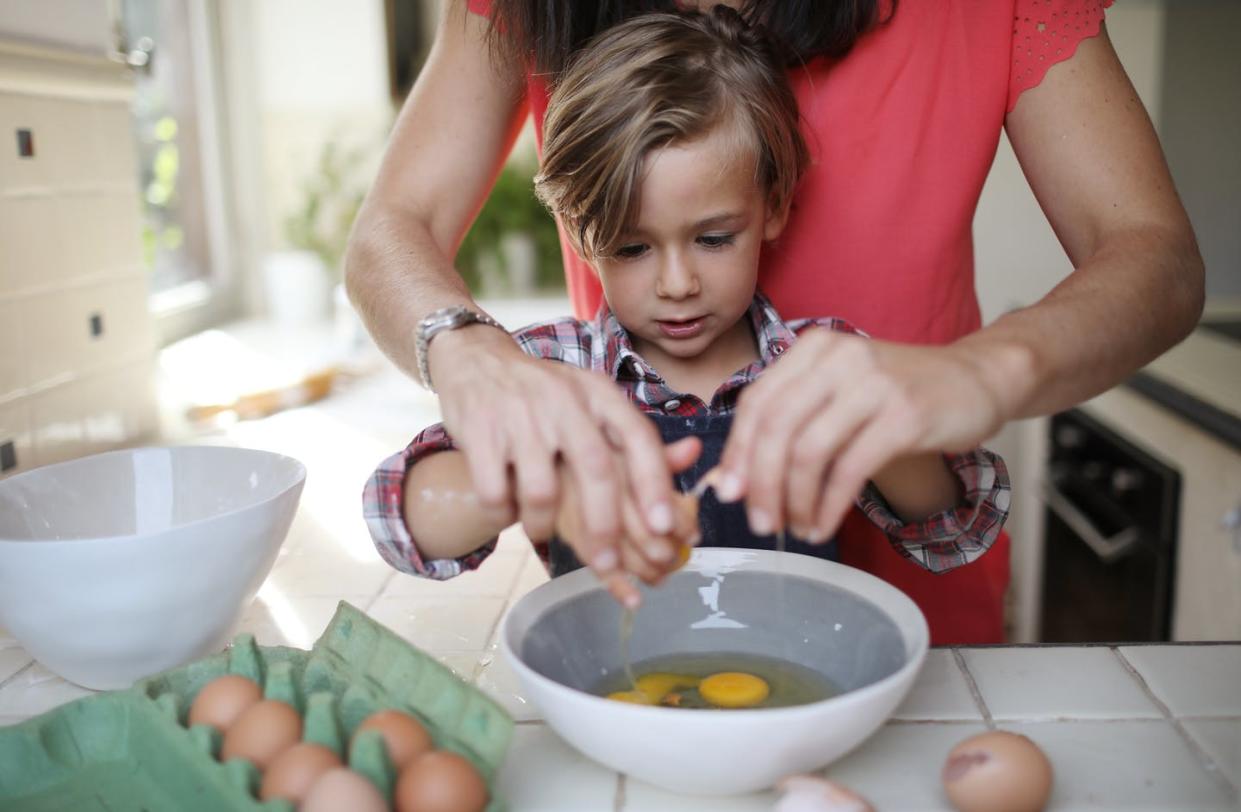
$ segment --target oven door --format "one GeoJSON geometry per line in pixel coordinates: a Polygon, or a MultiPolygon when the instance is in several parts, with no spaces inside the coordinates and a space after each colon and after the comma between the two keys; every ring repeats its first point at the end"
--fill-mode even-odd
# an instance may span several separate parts
{"type": "Polygon", "coordinates": [[[1115,432],[1076,409],[1052,418],[1051,457],[1042,494],[1046,512],[1040,640],[1047,642],[1129,642],[1169,640],[1180,481],[1179,474],[1115,432]]]}

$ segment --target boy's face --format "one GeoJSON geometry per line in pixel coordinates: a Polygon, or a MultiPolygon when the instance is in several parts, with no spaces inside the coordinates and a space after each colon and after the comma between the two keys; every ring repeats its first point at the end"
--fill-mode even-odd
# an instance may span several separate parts
{"type": "Polygon", "coordinates": [[[765,192],[756,183],[754,157],[727,128],[718,127],[705,138],[660,149],[645,157],[640,188],[638,224],[626,234],[616,255],[594,260],[610,308],[632,337],[637,351],[659,368],[661,358],[688,359],[699,357],[721,338],[727,343],[737,340],[739,330],[751,344],[748,325],[743,319],[755,293],[760,251],[764,241],[778,236],[785,218],[769,214],[765,192]]]}

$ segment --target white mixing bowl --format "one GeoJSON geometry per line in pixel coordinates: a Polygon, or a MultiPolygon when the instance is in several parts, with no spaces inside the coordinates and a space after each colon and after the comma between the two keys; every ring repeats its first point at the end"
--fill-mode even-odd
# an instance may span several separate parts
{"type": "Polygon", "coordinates": [[[270,570],[294,515],[307,472],[296,459],[262,451],[223,447],[168,447],[115,451],[40,468],[0,481],[0,621],[38,662],[70,681],[92,689],[122,689],[137,679],[219,650],[270,570]]]}
{"type": "Polygon", "coordinates": [[[857,746],[884,722],[907,693],[925,657],[930,639],[925,618],[908,596],[875,577],[848,566],[796,554],[742,549],[700,548],[685,567],[660,587],[644,591],[644,603],[637,613],[630,643],[631,663],[669,654],[732,653],[767,655],[809,667],[825,676],[843,692],[826,700],[793,707],[743,710],[693,710],[635,705],[601,698],[588,692],[621,669],[620,610],[592,573],[583,569],[552,580],[523,597],[506,616],[500,642],[527,696],[559,735],[590,758],[627,774],[680,793],[722,795],[768,788],[784,775],[820,768],[857,746]]]}

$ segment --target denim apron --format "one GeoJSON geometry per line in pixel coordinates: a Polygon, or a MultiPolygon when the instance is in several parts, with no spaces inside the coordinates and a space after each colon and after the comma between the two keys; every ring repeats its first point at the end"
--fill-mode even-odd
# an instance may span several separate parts
{"type": "MultiPolygon", "coordinates": [[[[649,416],[655,422],[665,445],[690,436],[698,436],[703,442],[702,452],[693,466],[675,477],[677,489],[682,492],[688,492],[708,470],[718,464],[733,420],[732,415],[686,417],[655,414],[649,416]]],[[[701,545],[707,547],[734,547],[775,550],[779,538],[775,535],[758,536],[750,531],[742,501],[723,505],[710,488],[700,501],[699,520],[702,536],[701,545]]],[[[582,567],[569,546],[556,537],[549,543],[550,576],[555,577],[582,567]]],[[[837,542],[833,539],[821,544],[810,544],[787,534],[784,550],[837,561],[837,542]]]]}

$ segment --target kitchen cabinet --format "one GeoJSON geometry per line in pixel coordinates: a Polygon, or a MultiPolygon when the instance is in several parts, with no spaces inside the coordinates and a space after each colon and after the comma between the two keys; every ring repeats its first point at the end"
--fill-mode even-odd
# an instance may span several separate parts
{"type": "Polygon", "coordinates": [[[1129,389],[1120,386],[1086,403],[1084,410],[1112,426],[1181,472],[1182,486],[1173,606],[1172,633],[1174,640],[1241,640],[1241,547],[1235,539],[1236,530],[1228,526],[1231,513],[1241,506],[1241,451],[1197,427],[1166,408],[1129,389]]]}

